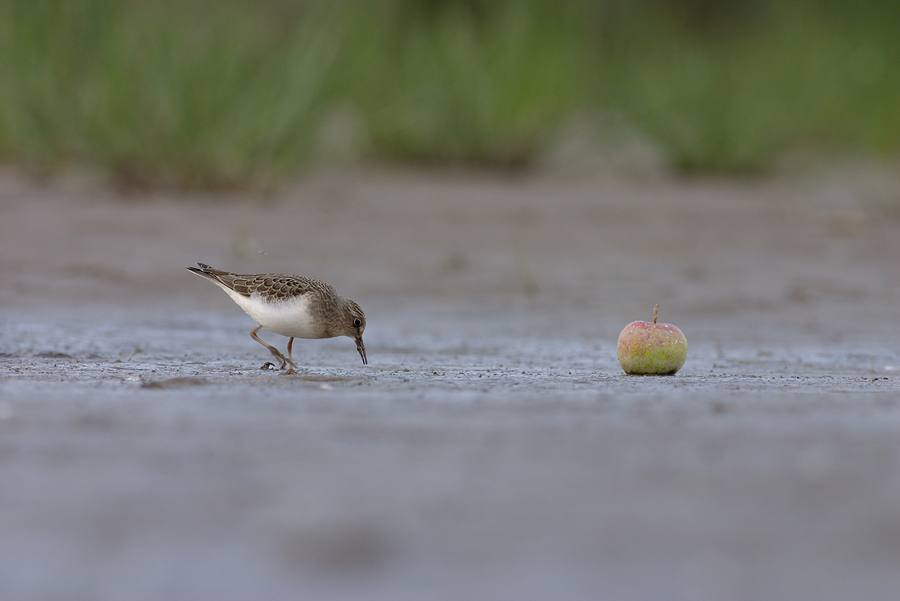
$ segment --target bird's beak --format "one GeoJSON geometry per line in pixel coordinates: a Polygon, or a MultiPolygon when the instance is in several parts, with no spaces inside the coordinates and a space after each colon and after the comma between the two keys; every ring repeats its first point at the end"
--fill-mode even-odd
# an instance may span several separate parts
{"type": "Polygon", "coordinates": [[[367,366],[367,360],[365,347],[361,336],[355,339],[358,351],[362,359],[363,364],[367,366]]]}

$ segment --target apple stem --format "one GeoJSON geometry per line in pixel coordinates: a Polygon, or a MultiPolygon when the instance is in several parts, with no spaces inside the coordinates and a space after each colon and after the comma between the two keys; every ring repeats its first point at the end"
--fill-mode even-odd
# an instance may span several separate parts
{"type": "Polygon", "coordinates": [[[654,325],[655,323],[656,325],[658,316],[659,310],[659,304],[656,304],[654,308],[653,321],[654,325]]]}

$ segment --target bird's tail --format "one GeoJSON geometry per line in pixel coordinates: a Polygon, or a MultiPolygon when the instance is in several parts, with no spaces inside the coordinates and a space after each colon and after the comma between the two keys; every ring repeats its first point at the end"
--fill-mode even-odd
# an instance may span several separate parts
{"type": "Polygon", "coordinates": [[[185,268],[191,272],[214,281],[219,281],[219,275],[226,275],[228,272],[214,268],[204,263],[198,262],[198,267],[189,266],[185,268]]]}

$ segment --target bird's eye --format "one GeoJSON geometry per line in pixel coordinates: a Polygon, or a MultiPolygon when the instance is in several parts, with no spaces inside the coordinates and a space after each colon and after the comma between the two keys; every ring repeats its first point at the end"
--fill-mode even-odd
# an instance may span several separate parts
{"type": "Polygon", "coordinates": [[[355,318],[353,322],[354,327],[359,327],[361,324],[362,323],[360,319],[359,318],[355,318]]]}

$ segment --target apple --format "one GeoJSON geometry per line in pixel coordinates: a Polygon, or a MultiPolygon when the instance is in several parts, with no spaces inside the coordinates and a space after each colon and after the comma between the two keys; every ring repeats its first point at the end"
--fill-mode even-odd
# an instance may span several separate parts
{"type": "Polygon", "coordinates": [[[657,323],[659,305],[655,305],[654,310],[653,322],[635,321],[627,325],[619,335],[617,343],[617,356],[620,364],[627,374],[651,374],[664,375],[676,373],[685,363],[688,347],[686,337],[678,327],[667,323],[657,323]]]}

